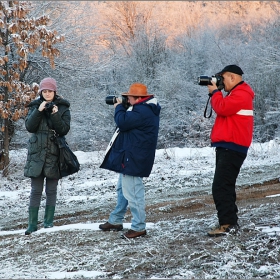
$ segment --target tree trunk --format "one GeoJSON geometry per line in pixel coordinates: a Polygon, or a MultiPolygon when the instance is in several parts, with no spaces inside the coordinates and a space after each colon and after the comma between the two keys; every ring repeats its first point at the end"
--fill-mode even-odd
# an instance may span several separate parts
{"type": "Polygon", "coordinates": [[[9,140],[8,119],[5,119],[4,122],[4,135],[3,144],[3,148],[1,156],[0,166],[3,171],[3,176],[6,177],[8,176],[9,172],[9,142],[10,142],[9,140]]]}

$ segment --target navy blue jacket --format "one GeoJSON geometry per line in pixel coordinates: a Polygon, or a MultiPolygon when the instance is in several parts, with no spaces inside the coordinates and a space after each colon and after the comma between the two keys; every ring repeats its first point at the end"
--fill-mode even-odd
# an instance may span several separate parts
{"type": "Polygon", "coordinates": [[[161,107],[157,102],[156,98],[150,97],[149,99],[138,103],[130,107],[126,110],[122,104],[118,105],[115,110],[115,114],[114,118],[120,132],[109,150],[105,156],[104,160],[100,167],[123,174],[140,177],[147,177],[150,175],[154,162],[158,136],[159,126],[159,116],[161,107]]]}

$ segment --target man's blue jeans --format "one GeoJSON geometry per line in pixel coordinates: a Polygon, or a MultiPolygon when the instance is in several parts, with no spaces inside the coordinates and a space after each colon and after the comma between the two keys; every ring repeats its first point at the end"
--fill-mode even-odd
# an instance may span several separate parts
{"type": "Polygon", "coordinates": [[[124,217],[127,210],[127,206],[129,206],[132,216],[131,229],[135,231],[141,231],[145,230],[146,226],[145,219],[146,219],[145,208],[145,191],[142,177],[137,177],[126,175],[120,174],[117,185],[117,204],[114,210],[110,214],[108,222],[111,224],[115,225],[119,224],[123,224],[124,217]]]}

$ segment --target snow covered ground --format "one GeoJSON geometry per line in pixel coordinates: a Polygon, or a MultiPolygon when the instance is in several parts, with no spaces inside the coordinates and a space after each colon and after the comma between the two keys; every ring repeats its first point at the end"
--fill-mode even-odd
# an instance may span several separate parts
{"type": "MultiPolygon", "coordinates": [[[[267,256],[267,262],[249,261],[247,265],[245,259],[253,258],[251,254],[243,252],[238,240],[241,236],[229,237],[216,242],[206,237],[206,230],[215,225],[216,215],[213,207],[208,213],[188,219],[182,215],[169,220],[149,221],[149,210],[147,210],[147,237],[129,241],[119,238],[119,233],[110,233],[106,235],[98,229],[99,223],[105,222],[115,203],[115,190],[118,174],[99,168],[105,151],[87,152],[79,151],[75,152],[81,164],[81,170],[77,173],[61,180],[58,189],[58,197],[54,228],[44,230],[39,224],[39,230],[30,236],[23,235],[27,225],[30,187],[30,180],[22,176],[26,155],[26,149],[10,151],[11,162],[9,178],[0,178],[0,252],[0,279],[75,279],[110,278],[114,279],[134,277],[155,279],[164,278],[168,279],[181,278],[221,279],[226,278],[274,278],[279,275],[280,267],[278,262],[269,261],[267,256]],[[220,260],[209,261],[213,256],[204,251],[203,246],[209,246],[219,255],[220,260]],[[194,263],[199,261],[201,267],[189,266],[187,260],[194,263]],[[231,244],[239,243],[237,247],[229,248],[231,244]],[[172,257],[167,255],[172,245],[172,257]],[[242,265],[239,264],[238,255],[243,259],[242,265]],[[181,238],[192,238],[185,241],[181,238]]],[[[197,201],[196,194],[210,195],[215,161],[215,152],[213,148],[174,148],[157,150],[155,162],[151,176],[145,179],[147,208],[155,206],[160,213],[170,213],[173,209],[167,204],[171,201],[179,203],[183,199],[193,197],[193,204],[197,201]]],[[[275,140],[267,143],[254,143],[250,148],[237,182],[239,188],[279,178],[280,164],[280,143],[275,140]]],[[[274,257],[280,254],[279,240],[280,236],[279,214],[274,215],[272,225],[254,224],[250,219],[250,207],[240,211],[241,225],[245,225],[243,242],[252,247],[265,243],[276,242],[270,254],[274,257]],[[255,231],[257,235],[254,242],[246,236],[247,232],[255,231]]],[[[257,214],[255,209],[253,215],[260,215],[275,204],[275,208],[279,207],[280,189],[279,193],[268,197],[267,204],[261,205],[257,214]]],[[[42,221],[45,198],[43,194],[39,218],[42,221]]],[[[130,218],[129,213],[124,222],[124,228],[130,228],[130,218]]],[[[261,250],[258,246],[257,254],[261,250]]]]}

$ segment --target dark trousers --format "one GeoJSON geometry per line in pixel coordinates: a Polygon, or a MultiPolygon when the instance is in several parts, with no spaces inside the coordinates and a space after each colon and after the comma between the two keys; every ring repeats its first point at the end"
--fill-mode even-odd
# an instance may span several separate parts
{"type": "MultiPolygon", "coordinates": [[[[30,201],[30,205],[28,206],[34,207],[38,207],[40,206],[41,198],[43,190],[44,182],[45,177],[41,174],[39,177],[31,179],[31,186],[30,201]]],[[[58,180],[56,179],[52,179],[46,178],[46,185],[45,189],[46,195],[46,205],[52,206],[56,206],[57,190],[58,180]]]]}
{"type": "Polygon", "coordinates": [[[235,188],[236,180],[240,171],[240,169],[246,157],[246,154],[223,148],[216,148],[216,165],[214,177],[212,187],[212,193],[215,204],[220,225],[230,224],[234,225],[237,224],[238,216],[237,218],[238,209],[236,205],[236,192],[235,188]]]}

